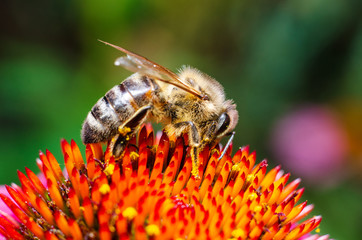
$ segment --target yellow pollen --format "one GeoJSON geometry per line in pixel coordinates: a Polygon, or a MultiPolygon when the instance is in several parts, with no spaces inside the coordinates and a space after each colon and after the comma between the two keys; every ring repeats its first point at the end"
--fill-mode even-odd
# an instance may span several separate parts
{"type": "Polygon", "coordinates": [[[121,211],[118,207],[117,209],[116,207],[115,212],[117,215],[121,213],[121,211]]]}
{"type": "Polygon", "coordinates": [[[262,210],[262,206],[259,205],[254,208],[254,212],[260,212],[262,210]]]}
{"type": "Polygon", "coordinates": [[[232,171],[236,171],[239,172],[241,170],[238,164],[234,164],[236,165],[233,165],[231,169],[232,171]]]}
{"type": "Polygon", "coordinates": [[[203,140],[205,142],[210,142],[210,138],[208,137],[204,137],[203,140]]]}
{"type": "Polygon", "coordinates": [[[139,154],[135,152],[131,152],[130,155],[130,157],[132,161],[136,160],[139,156],[139,154]]]}
{"type": "Polygon", "coordinates": [[[128,219],[129,220],[131,220],[136,217],[138,213],[137,213],[136,209],[132,207],[129,207],[127,208],[123,211],[122,216],[128,219]]]}
{"type": "Polygon", "coordinates": [[[111,145],[114,145],[117,140],[117,137],[113,137],[111,140],[111,145]]]}
{"type": "Polygon", "coordinates": [[[246,237],[245,232],[241,229],[236,229],[232,231],[232,236],[235,238],[244,238],[246,237]]]}
{"type": "Polygon", "coordinates": [[[84,212],[84,208],[85,207],[81,206],[78,208],[83,212],[84,212]]]}
{"type": "Polygon", "coordinates": [[[248,199],[252,201],[256,199],[257,198],[257,194],[254,192],[248,195],[248,199]]]}
{"type": "Polygon", "coordinates": [[[320,228],[318,228],[320,227],[316,228],[315,232],[318,233],[320,233],[320,228]]]}
{"type": "Polygon", "coordinates": [[[192,167],[192,171],[191,172],[193,177],[194,175],[195,180],[200,180],[199,169],[198,171],[197,167],[192,167]]]}
{"type": "Polygon", "coordinates": [[[160,234],[160,230],[158,226],[154,224],[150,224],[152,225],[148,225],[145,229],[148,236],[156,236],[160,234]]]}
{"type": "Polygon", "coordinates": [[[115,167],[114,164],[111,164],[107,166],[104,170],[104,172],[107,176],[111,176],[114,172],[115,167]]]}
{"type": "Polygon", "coordinates": [[[255,175],[249,174],[247,177],[246,181],[249,182],[251,182],[254,176],[255,175]]]}
{"type": "Polygon", "coordinates": [[[103,195],[109,192],[110,192],[110,186],[107,184],[103,184],[99,189],[99,190],[103,195]]]}
{"type": "Polygon", "coordinates": [[[128,134],[130,131],[131,133],[131,128],[127,127],[122,127],[124,128],[119,127],[118,130],[119,133],[124,136],[128,134]]]}
{"type": "Polygon", "coordinates": [[[114,226],[109,226],[110,233],[111,232],[115,232],[115,230],[116,230],[114,226]]]}

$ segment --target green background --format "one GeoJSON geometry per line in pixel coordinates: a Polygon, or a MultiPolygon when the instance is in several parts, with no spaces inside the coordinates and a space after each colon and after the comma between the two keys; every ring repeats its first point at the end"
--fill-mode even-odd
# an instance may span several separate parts
{"type": "Polygon", "coordinates": [[[336,179],[333,185],[325,186],[301,183],[307,189],[303,198],[316,205],[313,214],[322,214],[321,234],[329,234],[336,239],[359,239],[362,234],[362,193],[361,189],[362,135],[362,0],[286,0],[172,1],[115,0],[111,1],[33,1],[3,0],[0,9],[0,98],[1,102],[0,121],[0,184],[17,182],[16,169],[23,170],[25,165],[36,171],[35,161],[39,150],[50,150],[61,160],[60,138],[73,139],[81,146],[80,133],[81,125],[87,113],[96,101],[109,89],[131,74],[113,65],[113,61],[120,53],[100,43],[96,39],[108,41],[139,53],[175,71],[184,64],[193,66],[214,77],[223,84],[228,97],[237,103],[240,117],[234,146],[248,145],[257,151],[258,161],[268,157],[271,167],[279,163],[271,150],[270,137],[275,122],[290,111],[306,103],[326,106],[338,116],[349,138],[350,150],[344,160],[345,171],[343,179],[336,179]]]}

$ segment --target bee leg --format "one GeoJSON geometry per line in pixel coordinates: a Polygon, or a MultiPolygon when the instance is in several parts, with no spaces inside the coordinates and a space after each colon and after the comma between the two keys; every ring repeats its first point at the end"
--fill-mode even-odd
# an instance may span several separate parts
{"type": "Polygon", "coordinates": [[[139,109],[126,121],[121,125],[118,128],[118,134],[112,139],[113,147],[112,151],[114,156],[116,157],[120,157],[132,136],[137,129],[146,119],[149,112],[152,107],[150,106],[144,106],[139,109]]]}
{"type": "Polygon", "coordinates": [[[235,134],[235,132],[232,132],[230,138],[229,138],[227,143],[224,148],[219,158],[218,159],[219,162],[223,157],[225,154],[227,150],[231,144],[235,134]]]}
{"type": "Polygon", "coordinates": [[[192,176],[193,176],[198,180],[200,179],[199,170],[199,165],[200,165],[198,157],[199,156],[200,148],[198,147],[192,147],[191,150],[192,167],[192,172],[191,170],[192,176]]]}
{"type": "Polygon", "coordinates": [[[133,132],[146,120],[147,116],[147,115],[152,107],[148,105],[138,109],[130,118],[121,125],[118,128],[119,133],[122,135],[127,135],[131,132],[133,132]]]}
{"type": "MultiPolygon", "coordinates": [[[[229,125],[229,121],[226,115],[221,115],[218,120],[219,121],[212,121],[209,125],[201,143],[202,147],[208,143],[210,143],[214,141],[215,140],[215,136],[219,135],[220,131],[222,134],[227,128],[228,123],[229,125]]],[[[231,143],[234,137],[235,132],[234,132],[226,134],[227,135],[231,135],[220,156],[218,160],[221,160],[225,154],[231,143]]]]}
{"type": "Polygon", "coordinates": [[[188,121],[184,122],[176,123],[175,126],[177,128],[185,128],[189,136],[189,139],[191,148],[192,168],[192,174],[196,179],[200,179],[199,170],[199,160],[198,158],[200,150],[200,137],[199,132],[194,123],[190,121],[188,121]]]}
{"type": "Polygon", "coordinates": [[[117,158],[119,158],[123,152],[125,148],[128,144],[128,141],[126,137],[120,134],[118,134],[112,138],[111,142],[111,146],[113,155],[117,158]]]}
{"type": "Polygon", "coordinates": [[[203,137],[201,144],[202,148],[203,147],[207,144],[212,142],[215,138],[215,134],[217,125],[217,121],[212,121],[210,124],[210,125],[207,130],[203,137]]]}

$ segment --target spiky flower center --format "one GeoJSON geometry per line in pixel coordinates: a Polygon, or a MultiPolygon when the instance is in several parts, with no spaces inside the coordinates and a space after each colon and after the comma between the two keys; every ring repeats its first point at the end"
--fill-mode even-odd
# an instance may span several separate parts
{"type": "Polygon", "coordinates": [[[241,148],[232,157],[230,147],[222,159],[218,159],[221,148],[219,144],[211,149],[205,147],[199,156],[201,164],[199,169],[200,179],[191,175],[192,165],[186,138],[171,139],[165,134],[154,139],[152,127],[146,125],[139,132],[137,138],[133,138],[120,159],[115,160],[108,148],[104,153],[100,144],[86,145],[86,165],[75,141],[61,143],[67,174],[63,174],[61,167],[49,150],[41,154],[37,163],[45,177],[46,183],[42,183],[32,171],[26,168],[26,174],[18,173],[21,186],[6,187],[10,195],[0,194],[2,199],[12,211],[12,216],[0,212],[0,234],[9,239],[194,239],[297,239],[315,229],[322,219],[318,216],[308,219],[301,223],[298,222],[311,212],[313,206],[304,202],[297,204],[304,190],[297,188],[301,180],[297,179],[287,184],[289,174],[283,174],[279,166],[266,173],[267,164],[265,160],[255,166],[256,152],[250,153],[248,147],[241,148]]]}

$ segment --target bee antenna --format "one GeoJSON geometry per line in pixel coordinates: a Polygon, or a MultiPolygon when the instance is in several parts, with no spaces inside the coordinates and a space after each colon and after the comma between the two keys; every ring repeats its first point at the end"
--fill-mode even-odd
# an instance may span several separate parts
{"type": "Polygon", "coordinates": [[[100,39],[98,39],[96,40],[107,45],[111,44],[100,39]]]}
{"type": "Polygon", "coordinates": [[[97,39],[99,42],[104,43],[104,44],[112,47],[122,52],[124,52],[128,54],[128,52],[124,49],[120,47],[115,45],[99,39],[97,39]]]}

